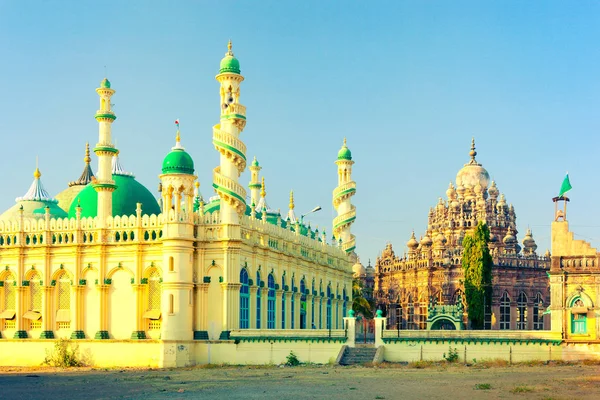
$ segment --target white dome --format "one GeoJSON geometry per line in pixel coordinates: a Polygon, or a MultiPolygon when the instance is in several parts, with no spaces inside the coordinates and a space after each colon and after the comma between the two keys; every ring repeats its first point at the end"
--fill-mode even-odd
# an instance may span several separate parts
{"type": "Polygon", "coordinates": [[[475,157],[477,153],[475,149],[474,139],[473,139],[470,153],[471,159],[462,169],[458,171],[456,178],[456,187],[463,187],[466,189],[474,189],[479,184],[482,190],[488,187],[490,180],[489,174],[483,166],[476,161],[475,157]]]}

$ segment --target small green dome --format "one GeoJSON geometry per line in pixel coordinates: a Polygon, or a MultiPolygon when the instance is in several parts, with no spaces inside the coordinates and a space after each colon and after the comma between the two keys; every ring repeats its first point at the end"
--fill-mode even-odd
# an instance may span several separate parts
{"type": "Polygon", "coordinates": [[[240,74],[240,65],[238,60],[234,56],[232,49],[232,44],[229,40],[228,46],[228,50],[223,59],[221,60],[219,74],[227,73],[231,73],[240,74]]]}
{"type": "Polygon", "coordinates": [[[352,160],[352,157],[351,152],[347,146],[346,143],[346,139],[344,139],[344,143],[341,149],[339,150],[337,159],[340,160],[352,160]]]}
{"type": "MultiPolygon", "coordinates": [[[[150,215],[153,214],[158,215],[161,211],[157,201],[149,190],[131,176],[125,175],[117,175],[113,174],[112,177],[117,187],[113,193],[112,198],[112,216],[132,215],[136,214],[137,203],[142,203],[142,213],[150,215]]],[[[69,217],[76,217],[76,210],[78,203],[81,208],[81,217],[97,217],[98,196],[92,184],[88,184],[73,200],[69,209],[69,217]]]]}
{"type": "Polygon", "coordinates": [[[255,156],[251,165],[255,167],[258,167],[259,166],[259,162],[257,160],[255,156]]]}
{"type": "Polygon", "coordinates": [[[110,81],[106,78],[104,78],[101,83],[100,86],[102,88],[111,88],[111,86],[110,81]]]}
{"type": "Polygon", "coordinates": [[[226,55],[222,60],[221,59],[219,74],[226,73],[231,73],[240,74],[240,64],[238,60],[233,56],[226,55]]]}
{"type": "Polygon", "coordinates": [[[192,157],[182,148],[175,147],[172,151],[167,154],[163,161],[162,168],[162,173],[165,174],[190,174],[190,175],[194,173],[194,165],[192,157]]]}

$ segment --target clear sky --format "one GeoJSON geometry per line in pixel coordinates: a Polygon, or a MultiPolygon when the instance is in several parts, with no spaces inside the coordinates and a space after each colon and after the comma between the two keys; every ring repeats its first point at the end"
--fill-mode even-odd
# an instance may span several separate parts
{"type": "MultiPolygon", "coordinates": [[[[106,73],[116,91],[113,101],[118,118],[112,127],[123,166],[155,193],[163,157],[174,143],[174,119],[181,119],[182,143],[193,156],[204,198],[212,196],[212,170],[219,162],[212,144],[212,127],[219,117],[219,90],[214,78],[230,38],[244,77],[240,102],[247,106],[248,125],[242,135],[250,160],[255,154],[263,167],[270,206],[286,212],[290,188],[294,190],[299,215],[319,204],[324,210],[311,216],[312,223],[331,234],[331,193],[337,182],[335,158],[345,136],[353,153],[357,219],[353,227],[361,260],[374,259],[389,241],[401,254],[413,228],[418,236],[426,229],[428,208],[434,205],[467,160],[471,138],[475,136],[479,160],[516,210],[520,241],[529,225],[542,253],[549,247],[553,204],[566,170],[573,185],[568,216],[576,236],[600,245],[600,216],[597,203],[600,191],[597,179],[600,119],[600,3],[595,1],[327,1],[117,1],[0,1],[1,150],[0,210],[7,209],[29,189],[37,155],[44,185],[54,196],[81,174],[85,142],[97,143],[98,130],[94,115],[99,103],[95,90],[106,73]]],[[[250,178],[247,171],[241,178],[245,185],[250,178]]]]}

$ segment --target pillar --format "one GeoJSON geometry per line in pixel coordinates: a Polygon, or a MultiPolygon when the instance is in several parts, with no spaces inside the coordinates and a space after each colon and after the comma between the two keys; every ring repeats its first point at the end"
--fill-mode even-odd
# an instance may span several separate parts
{"type": "Polygon", "coordinates": [[[355,347],[356,325],[356,319],[352,310],[349,314],[351,316],[343,318],[344,327],[346,330],[347,339],[346,340],[346,345],[350,347],[355,347]]]}
{"type": "Polygon", "coordinates": [[[313,296],[313,294],[306,295],[306,302],[307,306],[306,317],[306,328],[308,329],[312,329],[312,322],[313,324],[312,315],[313,308],[312,304],[313,296]]]}
{"type": "Polygon", "coordinates": [[[54,317],[52,312],[53,308],[52,303],[52,286],[42,286],[41,288],[43,292],[42,299],[42,332],[39,339],[50,339],[54,338],[53,330],[52,327],[54,326],[53,321],[54,317]]]}
{"type": "Polygon", "coordinates": [[[261,329],[267,329],[268,327],[268,288],[260,288],[261,292],[261,329]]]}
{"type": "Polygon", "coordinates": [[[285,324],[285,329],[291,329],[291,321],[292,317],[291,310],[291,301],[293,293],[291,291],[283,292],[283,296],[285,296],[285,317],[286,315],[285,324]]]}
{"type": "Polygon", "coordinates": [[[145,311],[145,307],[143,307],[143,293],[144,285],[140,284],[132,284],[132,288],[135,292],[136,296],[136,330],[132,332],[131,339],[145,339],[146,337],[145,326],[143,318],[142,318],[145,311]]]}
{"type": "Polygon", "coordinates": [[[276,290],[275,311],[275,329],[282,329],[282,310],[281,306],[282,302],[283,290],[276,290]]]}
{"type": "Polygon", "coordinates": [[[294,325],[295,329],[301,329],[300,323],[301,305],[301,298],[302,294],[298,292],[299,293],[293,293],[294,299],[294,309],[295,307],[294,314],[294,325]]]}
{"type": "Polygon", "coordinates": [[[249,328],[252,329],[256,329],[256,316],[257,300],[256,296],[259,289],[257,286],[251,286],[249,289],[249,297],[250,295],[249,304],[249,328]]]}
{"type": "Polygon", "coordinates": [[[71,339],[85,339],[85,334],[83,330],[83,305],[82,307],[83,300],[82,293],[86,285],[71,285],[72,290],[72,294],[75,299],[75,309],[73,315],[71,339]]]}
{"type": "Polygon", "coordinates": [[[16,326],[16,331],[14,335],[14,339],[27,338],[27,332],[24,328],[23,314],[24,306],[23,301],[24,303],[24,294],[26,287],[19,285],[16,288],[16,316],[15,314],[16,321],[15,328],[16,326]]]}
{"type": "Polygon", "coordinates": [[[382,317],[381,314],[381,310],[377,310],[377,316],[374,318],[375,322],[375,347],[383,346],[384,344],[382,337],[385,325],[385,322],[386,318],[382,317]]]}

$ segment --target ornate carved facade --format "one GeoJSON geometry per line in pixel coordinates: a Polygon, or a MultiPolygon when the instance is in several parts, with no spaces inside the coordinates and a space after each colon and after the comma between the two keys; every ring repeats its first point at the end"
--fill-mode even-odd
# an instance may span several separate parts
{"type": "MultiPolygon", "coordinates": [[[[459,298],[464,302],[463,272],[461,264],[463,238],[477,227],[478,221],[484,221],[490,229],[490,249],[493,259],[493,292],[491,303],[486,305],[486,329],[518,329],[537,330],[547,328],[542,316],[550,301],[548,285],[549,253],[541,257],[536,254],[537,246],[529,228],[522,242],[522,249],[517,240],[516,217],[514,207],[506,202],[504,195],[500,193],[494,181],[490,181],[488,172],[476,160],[475,144],[473,140],[470,153],[471,160],[456,174],[456,185],[450,184],[446,192],[447,200],[440,199],[429,212],[427,229],[419,241],[413,233],[407,244],[408,252],[398,257],[389,243],[376,261],[375,292],[377,307],[385,310],[388,320],[388,326],[400,329],[427,329],[428,309],[439,305],[454,305],[459,298]]],[[[449,320],[448,324],[438,323],[439,329],[453,329],[449,320]]],[[[467,327],[467,315],[464,307],[463,322],[467,327]]]]}

